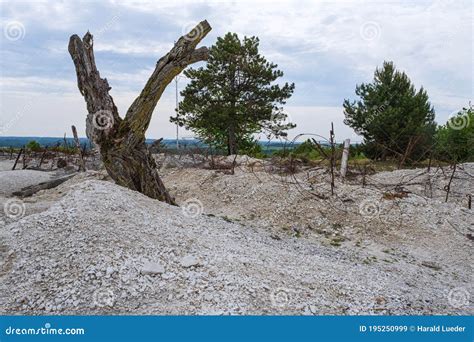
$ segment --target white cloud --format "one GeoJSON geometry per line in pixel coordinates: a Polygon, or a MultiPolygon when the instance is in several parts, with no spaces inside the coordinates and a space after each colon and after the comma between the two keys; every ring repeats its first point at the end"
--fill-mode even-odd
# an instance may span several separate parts
{"type": "MultiPolygon", "coordinates": [[[[204,44],[212,44],[216,37],[230,31],[245,35],[256,35],[260,37],[262,54],[279,65],[288,80],[296,83],[295,95],[287,107],[299,127],[294,132],[303,128],[327,135],[329,124],[333,120],[340,137],[354,137],[349,129],[342,124],[342,109],[338,106],[349,93],[353,99],[355,84],[370,81],[376,66],[380,66],[383,60],[393,60],[399,69],[406,71],[418,89],[424,85],[438,114],[437,121],[442,123],[451,111],[466,105],[473,95],[472,37],[472,1],[434,1],[412,2],[396,1],[374,2],[340,1],[188,1],[171,2],[153,1],[65,2],[54,1],[20,2],[2,2],[2,25],[11,20],[19,20],[26,26],[25,40],[1,45],[4,60],[0,65],[2,99],[1,118],[12,118],[18,106],[18,94],[41,94],[41,104],[23,117],[25,124],[11,130],[17,134],[24,134],[26,128],[36,131],[43,130],[43,135],[58,134],[84,111],[85,105],[78,91],[67,50],[67,39],[72,32],[83,33],[89,28],[95,35],[95,51],[102,55],[96,60],[102,75],[109,80],[114,98],[123,113],[138,94],[154,67],[147,59],[155,61],[170,49],[174,39],[191,24],[207,18],[213,29],[204,44]],[[44,59],[40,75],[26,59],[15,60],[17,55],[30,53],[31,49],[55,56],[54,62],[44,59]],[[26,77],[17,75],[23,65],[32,69],[32,74],[26,77]],[[59,67],[71,74],[65,76],[58,71],[59,67]],[[53,63],[68,63],[66,67],[53,63]],[[113,60],[103,59],[104,55],[113,60]],[[64,117],[63,111],[70,113],[64,117]]],[[[174,112],[173,89],[169,86],[157,108],[149,133],[153,137],[174,136],[174,128],[167,120],[174,112]]]]}
{"type": "Polygon", "coordinates": [[[62,78],[52,78],[36,76],[28,76],[26,77],[4,77],[0,78],[0,89],[3,94],[11,93],[18,94],[23,93],[36,92],[39,94],[48,94],[58,93],[60,94],[78,92],[77,88],[77,84],[75,81],[60,79],[62,78]]]}
{"type": "Polygon", "coordinates": [[[172,42],[157,42],[157,41],[137,39],[138,40],[123,40],[103,42],[95,40],[94,45],[94,50],[97,52],[110,52],[129,55],[132,54],[154,56],[161,56],[167,53],[173,46],[172,42]]]}
{"type": "Polygon", "coordinates": [[[87,16],[91,9],[87,6],[81,6],[80,2],[54,1],[44,1],[38,0],[36,1],[4,1],[1,5],[3,13],[2,24],[10,20],[17,20],[23,23],[26,29],[27,34],[36,25],[57,31],[70,31],[75,25],[79,17],[82,21],[87,16]]]}

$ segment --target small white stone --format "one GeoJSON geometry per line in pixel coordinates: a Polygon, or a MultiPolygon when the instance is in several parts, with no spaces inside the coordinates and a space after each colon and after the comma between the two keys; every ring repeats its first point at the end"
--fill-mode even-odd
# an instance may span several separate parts
{"type": "Polygon", "coordinates": [[[108,266],[110,267],[107,267],[106,272],[106,277],[109,278],[115,271],[112,267],[108,266]]]}
{"type": "Polygon", "coordinates": [[[175,277],[175,273],[169,272],[171,273],[167,273],[163,274],[162,278],[166,280],[171,279],[175,277]]]}
{"type": "Polygon", "coordinates": [[[197,258],[191,255],[187,255],[181,259],[181,265],[186,268],[193,266],[195,266],[199,264],[199,262],[197,258]]]}
{"type": "Polygon", "coordinates": [[[203,299],[206,301],[211,301],[215,298],[214,297],[211,293],[207,293],[203,295],[203,299]]]}
{"type": "Polygon", "coordinates": [[[141,269],[141,273],[144,274],[152,274],[150,275],[157,274],[161,274],[165,272],[165,270],[164,266],[159,263],[153,262],[146,262],[141,269]]]}

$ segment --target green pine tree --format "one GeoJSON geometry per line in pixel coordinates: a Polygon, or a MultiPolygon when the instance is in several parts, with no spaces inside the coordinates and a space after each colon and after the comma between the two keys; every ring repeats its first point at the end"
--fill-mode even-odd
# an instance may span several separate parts
{"type": "Polygon", "coordinates": [[[384,62],[381,69],[377,68],[374,74],[374,79],[372,83],[357,85],[355,93],[361,99],[352,102],[346,99],[343,104],[346,124],[353,128],[357,134],[361,135],[364,139],[365,148],[364,153],[372,159],[394,157],[399,160],[400,166],[407,162],[425,157],[430,152],[436,127],[434,110],[429,101],[427,93],[422,87],[417,91],[406,74],[397,70],[392,62],[384,62]]]}
{"type": "Polygon", "coordinates": [[[285,83],[282,87],[273,82],[283,76],[283,72],[277,69],[277,65],[266,60],[258,51],[259,41],[257,37],[246,37],[241,41],[236,33],[228,33],[223,37],[218,38],[216,44],[210,48],[209,56],[206,67],[196,69],[190,68],[184,73],[191,81],[181,93],[184,98],[179,105],[179,117],[171,117],[170,120],[191,130],[205,142],[218,148],[225,149],[229,155],[251,149],[254,144],[254,133],[265,132],[274,136],[285,136],[288,129],[295,128],[294,124],[286,122],[287,116],[282,107],[294,91],[294,84],[285,83]]]}
{"type": "Polygon", "coordinates": [[[474,161],[474,109],[470,104],[469,108],[464,108],[451,118],[448,121],[445,125],[439,126],[436,135],[436,158],[450,163],[454,162],[458,163],[474,161]]]}

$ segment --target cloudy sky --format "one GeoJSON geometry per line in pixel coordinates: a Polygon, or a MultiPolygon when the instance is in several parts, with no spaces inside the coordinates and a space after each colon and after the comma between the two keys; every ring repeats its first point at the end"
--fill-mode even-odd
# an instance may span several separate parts
{"type": "MultiPolygon", "coordinates": [[[[417,88],[422,86],[426,89],[435,108],[437,123],[445,122],[452,112],[467,105],[473,96],[473,24],[472,1],[331,1],[178,1],[70,1],[1,1],[0,6],[1,39],[0,48],[0,136],[62,136],[74,123],[84,135],[86,111],[85,103],[77,88],[74,67],[67,50],[70,35],[76,33],[81,36],[89,30],[93,34],[96,61],[102,77],[106,77],[112,87],[111,93],[122,115],[144,85],[159,58],[169,50],[175,40],[201,20],[207,19],[213,29],[201,44],[211,46],[218,37],[230,31],[242,35],[257,35],[261,41],[261,52],[285,72],[284,81],[295,82],[296,89],[286,108],[297,127],[291,134],[314,133],[327,136],[330,122],[334,122],[337,141],[349,137],[356,141],[361,141],[343,122],[342,101],[346,98],[354,99],[355,85],[372,80],[374,68],[386,60],[393,60],[397,67],[407,73],[417,88]]],[[[169,116],[174,114],[175,90],[172,82],[157,107],[146,137],[175,137],[175,128],[169,121],[169,116]]],[[[178,84],[180,90],[186,85],[186,79],[180,78],[178,84]]],[[[181,130],[182,136],[191,137],[192,133],[181,130]]]]}

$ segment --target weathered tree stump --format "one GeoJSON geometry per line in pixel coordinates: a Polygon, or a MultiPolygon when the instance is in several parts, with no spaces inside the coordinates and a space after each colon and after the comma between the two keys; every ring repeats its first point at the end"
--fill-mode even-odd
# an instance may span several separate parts
{"type": "Polygon", "coordinates": [[[73,124],[71,127],[73,134],[75,144],[79,160],[79,171],[86,171],[85,162],[83,156],[79,138],[78,136],[76,127],[73,124]]]}
{"type": "Polygon", "coordinates": [[[156,67],[141,93],[132,104],[123,119],[119,115],[113,100],[109,93],[110,87],[106,78],[102,79],[96,67],[93,49],[93,37],[88,31],[82,40],[76,35],[71,36],[68,49],[74,63],[77,75],[78,87],[87,104],[86,135],[100,150],[102,160],[109,175],[118,184],[140,192],[148,196],[172,204],[176,204],[167,191],[156,170],[156,163],[145,143],[145,133],[151,120],[153,111],[167,85],[185,68],[189,65],[196,62],[206,60],[208,56],[208,49],[204,47],[196,49],[197,44],[210,32],[211,28],[207,21],[202,21],[189,33],[179,38],[172,49],[163,57],[158,60],[156,67]]]}
{"type": "Polygon", "coordinates": [[[341,177],[344,179],[346,177],[347,169],[349,154],[350,143],[350,139],[345,139],[344,141],[342,158],[341,161],[341,166],[340,171],[341,177]]]}

